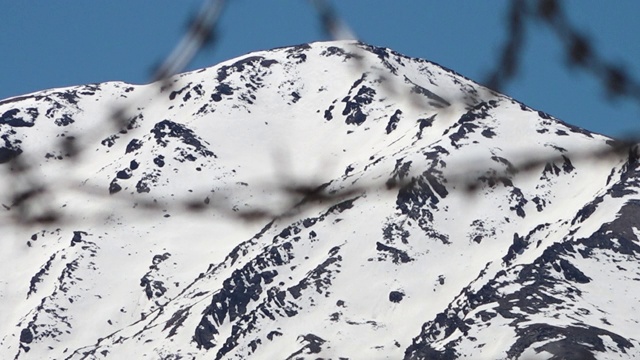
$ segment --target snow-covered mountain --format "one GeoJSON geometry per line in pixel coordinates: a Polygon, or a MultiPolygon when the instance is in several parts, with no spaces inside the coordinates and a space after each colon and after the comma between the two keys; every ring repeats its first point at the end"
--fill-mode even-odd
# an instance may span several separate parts
{"type": "Polygon", "coordinates": [[[605,153],[619,145],[615,140],[574,127],[484,87],[436,64],[357,42],[327,42],[256,52],[213,67],[178,75],[160,84],[132,85],[115,82],[49,90],[0,101],[1,238],[0,268],[0,357],[8,359],[299,359],[391,359],[518,358],[625,359],[640,355],[640,194],[638,147],[596,158],[584,154],[605,153]]]}

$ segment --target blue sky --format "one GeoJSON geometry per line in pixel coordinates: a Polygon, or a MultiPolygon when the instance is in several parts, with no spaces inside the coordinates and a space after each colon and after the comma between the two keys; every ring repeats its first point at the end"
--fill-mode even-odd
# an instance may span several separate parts
{"type": "MultiPolygon", "coordinates": [[[[63,1],[26,1],[0,0],[2,19],[0,23],[0,99],[49,88],[116,80],[142,84],[149,80],[151,69],[167,56],[183,34],[189,18],[198,11],[201,0],[108,1],[67,0],[63,1]]],[[[509,1],[469,0],[428,1],[343,0],[334,2],[338,13],[363,41],[379,46],[389,47],[408,56],[424,58],[438,63],[477,81],[483,81],[497,59],[505,34],[505,11],[509,1]]],[[[597,80],[577,69],[568,69],[561,44],[548,29],[535,22],[528,22],[525,48],[519,74],[503,92],[535,108],[549,113],[567,122],[617,138],[640,134],[640,104],[626,99],[609,100],[597,80]]],[[[203,50],[188,68],[193,69],[209,66],[247,52],[326,39],[312,7],[305,0],[228,0],[220,25],[220,38],[213,48],[203,50]]],[[[640,22],[636,20],[640,10],[640,1],[567,0],[562,2],[572,23],[592,40],[598,52],[610,62],[621,66],[636,78],[640,78],[640,22]]]]}

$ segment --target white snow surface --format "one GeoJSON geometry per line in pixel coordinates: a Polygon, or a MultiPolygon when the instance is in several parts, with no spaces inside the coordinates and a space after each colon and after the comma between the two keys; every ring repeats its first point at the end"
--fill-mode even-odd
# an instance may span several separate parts
{"type": "Polygon", "coordinates": [[[0,213],[2,249],[0,258],[0,358],[13,359],[202,359],[248,359],[346,358],[353,359],[549,358],[555,355],[603,359],[639,357],[640,206],[637,148],[594,158],[584,154],[603,152],[617,145],[614,140],[569,125],[430,62],[353,41],[315,43],[252,53],[205,69],[174,76],[162,84],[132,85],[116,82],[47,90],[0,102],[0,213]],[[37,188],[43,190],[21,203],[16,195],[37,188]],[[55,214],[55,221],[17,221],[55,214]],[[78,153],[61,144],[71,137],[78,153]],[[315,191],[286,191],[295,187],[315,191]]]}

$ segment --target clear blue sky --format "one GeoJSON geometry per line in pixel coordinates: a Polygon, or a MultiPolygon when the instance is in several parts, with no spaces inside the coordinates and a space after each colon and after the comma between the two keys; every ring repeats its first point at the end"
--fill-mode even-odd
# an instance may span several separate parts
{"type": "MultiPolygon", "coordinates": [[[[0,0],[1,17],[0,28],[0,99],[49,88],[114,80],[143,84],[150,79],[150,69],[164,58],[178,42],[190,17],[199,9],[201,2],[196,0],[110,1],[67,0],[62,1],[34,1],[0,0]]],[[[505,36],[505,10],[509,1],[452,0],[442,1],[339,0],[333,1],[339,14],[362,40],[375,45],[389,47],[409,56],[424,58],[441,64],[477,81],[483,81],[496,60],[505,36]]],[[[612,136],[640,135],[640,104],[628,100],[607,100],[604,91],[596,80],[577,69],[568,70],[561,45],[545,27],[529,21],[521,70],[517,78],[502,91],[533,107],[547,112],[572,124],[612,136]]],[[[305,0],[229,0],[220,25],[220,38],[213,49],[205,49],[188,68],[194,70],[252,51],[321,40],[325,39],[312,7],[305,0]]],[[[640,20],[640,1],[571,0],[562,2],[572,22],[593,40],[597,50],[613,63],[620,65],[640,79],[640,20]]]]}

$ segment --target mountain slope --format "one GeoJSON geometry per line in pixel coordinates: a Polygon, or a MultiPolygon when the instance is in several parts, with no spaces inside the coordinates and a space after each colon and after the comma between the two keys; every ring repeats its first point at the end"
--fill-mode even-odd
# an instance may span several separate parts
{"type": "Polygon", "coordinates": [[[164,84],[137,85],[107,83],[44,91],[0,102],[0,124],[4,225],[0,297],[3,307],[0,335],[2,357],[21,359],[58,358],[306,358],[536,358],[563,357],[616,359],[639,354],[636,280],[640,279],[638,261],[638,151],[615,152],[616,141],[563,123],[428,61],[409,58],[390,50],[352,42],[327,42],[256,52],[212,67],[176,76],[164,84]],[[53,225],[41,220],[18,227],[13,219],[47,219],[56,216],[53,225]],[[596,160],[579,154],[611,152],[596,160]]]}

